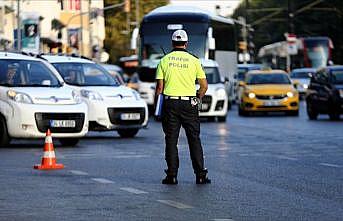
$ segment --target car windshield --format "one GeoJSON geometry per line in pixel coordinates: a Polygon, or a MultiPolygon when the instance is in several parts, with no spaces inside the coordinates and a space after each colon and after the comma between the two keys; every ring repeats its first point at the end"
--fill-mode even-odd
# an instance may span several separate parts
{"type": "Polygon", "coordinates": [[[332,75],[331,79],[332,83],[337,84],[343,84],[343,70],[339,70],[335,71],[332,71],[332,75]]]}
{"type": "Polygon", "coordinates": [[[4,60],[6,59],[0,59],[0,86],[17,87],[60,87],[61,85],[58,79],[53,73],[46,65],[39,61],[22,60],[10,59],[4,60]]]}
{"type": "Polygon", "coordinates": [[[273,73],[271,74],[249,74],[247,77],[246,81],[248,85],[265,84],[291,84],[291,83],[288,76],[286,74],[280,73],[273,73]]]}
{"type": "Polygon", "coordinates": [[[81,86],[119,86],[120,84],[114,80],[108,72],[100,66],[96,64],[92,63],[73,63],[67,62],[69,63],[53,63],[54,67],[56,68],[63,78],[65,82],[72,85],[81,86]]]}
{"type": "Polygon", "coordinates": [[[239,68],[238,71],[238,76],[237,77],[239,81],[243,81],[245,77],[245,75],[248,70],[247,68],[239,68]]]}
{"type": "Polygon", "coordinates": [[[205,67],[204,69],[206,76],[206,77],[208,84],[216,84],[221,82],[220,75],[217,67],[205,67]]]}
{"type": "Polygon", "coordinates": [[[290,76],[291,78],[300,79],[309,79],[314,72],[306,71],[295,71],[297,72],[292,72],[290,76]]]}

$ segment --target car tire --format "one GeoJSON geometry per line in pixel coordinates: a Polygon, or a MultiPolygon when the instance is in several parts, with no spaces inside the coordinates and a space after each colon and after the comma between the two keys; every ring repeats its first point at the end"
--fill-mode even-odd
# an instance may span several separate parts
{"type": "Polygon", "coordinates": [[[120,136],[120,137],[125,138],[131,138],[133,137],[138,133],[139,129],[120,129],[117,131],[120,136]]]}
{"type": "Polygon", "coordinates": [[[79,138],[59,138],[59,142],[60,142],[62,146],[76,146],[78,144],[79,140],[79,138]]]}
{"type": "Polygon", "coordinates": [[[3,147],[9,145],[10,141],[10,135],[9,137],[8,132],[5,118],[1,116],[0,117],[0,147],[3,147]]]}
{"type": "Polygon", "coordinates": [[[248,112],[244,110],[239,107],[238,112],[239,116],[248,116],[248,112]]]}
{"type": "Polygon", "coordinates": [[[318,113],[315,111],[310,103],[311,102],[307,102],[306,108],[307,110],[307,114],[310,120],[316,120],[318,116],[318,113]]]}
{"type": "Polygon", "coordinates": [[[331,111],[329,114],[330,121],[331,120],[339,120],[340,118],[340,113],[339,113],[335,111],[331,111]]]}
{"type": "Polygon", "coordinates": [[[218,122],[226,122],[226,120],[227,116],[218,116],[217,118],[218,122]]]}
{"type": "Polygon", "coordinates": [[[289,116],[299,116],[299,110],[291,110],[293,111],[288,111],[286,114],[289,116]]]}

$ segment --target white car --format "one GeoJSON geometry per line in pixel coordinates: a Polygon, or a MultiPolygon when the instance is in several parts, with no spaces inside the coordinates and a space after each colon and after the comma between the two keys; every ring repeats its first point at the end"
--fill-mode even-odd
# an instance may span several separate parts
{"type": "Polygon", "coordinates": [[[72,146],[77,144],[80,137],[84,136],[88,130],[88,112],[87,105],[83,103],[78,92],[64,84],[63,80],[52,66],[48,63],[35,58],[16,53],[0,52],[0,146],[7,146],[10,142],[11,138],[43,138],[48,128],[50,129],[54,137],[58,137],[62,145],[68,145],[72,146]]]}
{"type": "Polygon", "coordinates": [[[310,83],[310,79],[312,75],[316,72],[316,69],[314,68],[299,68],[297,69],[293,69],[290,75],[293,85],[294,84],[300,95],[304,96],[310,83]]]}
{"type": "Polygon", "coordinates": [[[201,117],[206,117],[213,120],[215,116],[219,122],[223,122],[227,120],[226,119],[228,111],[228,105],[229,101],[224,82],[219,72],[218,65],[216,61],[211,60],[201,59],[201,63],[205,72],[208,84],[208,89],[205,95],[202,100],[201,109],[199,115],[201,117]]]}
{"type": "Polygon", "coordinates": [[[57,70],[67,84],[71,86],[80,93],[82,98],[88,105],[89,121],[89,130],[94,131],[101,131],[116,130],[121,137],[134,137],[140,129],[146,126],[148,122],[148,111],[146,102],[144,101],[136,91],[119,84],[114,80],[106,70],[99,65],[89,60],[77,57],[45,55],[42,57],[51,63],[57,70]]]}

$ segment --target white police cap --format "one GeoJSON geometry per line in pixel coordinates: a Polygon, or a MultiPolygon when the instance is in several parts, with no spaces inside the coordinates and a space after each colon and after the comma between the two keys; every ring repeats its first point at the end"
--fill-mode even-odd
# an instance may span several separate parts
{"type": "Polygon", "coordinates": [[[177,30],[173,33],[172,37],[172,41],[182,42],[186,42],[188,41],[188,37],[186,31],[182,30],[177,30]]]}

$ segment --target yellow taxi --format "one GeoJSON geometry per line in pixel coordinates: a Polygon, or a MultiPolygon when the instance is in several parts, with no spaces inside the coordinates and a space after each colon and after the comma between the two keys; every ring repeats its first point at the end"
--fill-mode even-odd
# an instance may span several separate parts
{"type": "Polygon", "coordinates": [[[289,115],[296,116],[299,114],[299,95],[297,91],[293,85],[287,73],[281,70],[257,70],[248,72],[246,76],[244,81],[240,83],[242,90],[240,91],[239,110],[239,115],[244,116],[248,115],[252,112],[273,112],[278,111],[285,112],[289,115]]]}

